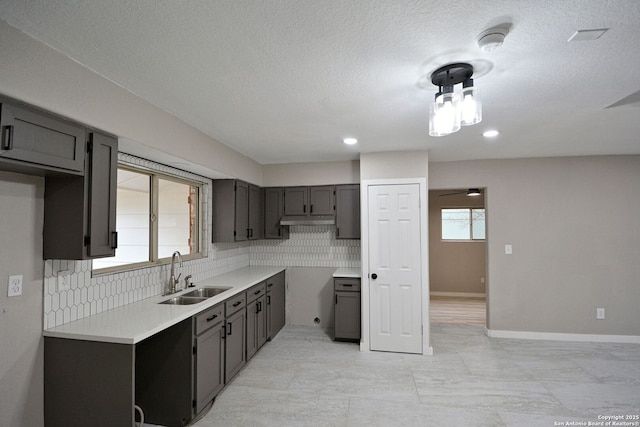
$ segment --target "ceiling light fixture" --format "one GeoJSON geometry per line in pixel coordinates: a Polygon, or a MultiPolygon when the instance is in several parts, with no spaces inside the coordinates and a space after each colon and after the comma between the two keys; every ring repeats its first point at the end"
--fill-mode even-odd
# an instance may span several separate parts
{"type": "Polygon", "coordinates": [[[355,138],[347,137],[349,138],[344,138],[343,141],[344,144],[351,145],[357,144],[357,139],[355,138]]]}
{"type": "Polygon", "coordinates": [[[445,136],[458,131],[461,126],[467,126],[479,123],[482,119],[482,111],[477,89],[473,86],[473,67],[466,63],[452,63],[439,68],[432,73],[431,80],[434,85],[438,86],[439,90],[431,107],[429,125],[429,136],[445,136]],[[462,90],[454,92],[454,85],[462,83],[462,90]]]}
{"type": "Polygon", "coordinates": [[[480,189],[478,188],[469,188],[466,194],[468,196],[472,196],[472,197],[476,196],[480,196],[482,194],[480,189]]]}
{"type": "Polygon", "coordinates": [[[498,136],[500,132],[496,130],[488,130],[483,133],[483,134],[484,137],[488,138],[492,138],[498,136]]]}

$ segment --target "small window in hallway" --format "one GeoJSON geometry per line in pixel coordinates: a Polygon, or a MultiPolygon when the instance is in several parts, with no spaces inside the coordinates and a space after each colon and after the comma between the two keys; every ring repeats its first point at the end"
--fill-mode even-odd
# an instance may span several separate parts
{"type": "Polygon", "coordinates": [[[442,240],[459,241],[484,240],[486,236],[485,227],[485,209],[481,208],[449,208],[441,210],[442,240]]]}

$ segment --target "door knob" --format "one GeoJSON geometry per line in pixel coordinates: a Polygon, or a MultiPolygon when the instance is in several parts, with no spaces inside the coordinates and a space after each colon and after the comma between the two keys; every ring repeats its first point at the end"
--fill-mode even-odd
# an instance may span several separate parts
{"type": "Polygon", "coordinates": [[[376,277],[378,277],[376,273],[372,273],[374,274],[371,274],[371,278],[374,280],[378,278],[376,277]]]}

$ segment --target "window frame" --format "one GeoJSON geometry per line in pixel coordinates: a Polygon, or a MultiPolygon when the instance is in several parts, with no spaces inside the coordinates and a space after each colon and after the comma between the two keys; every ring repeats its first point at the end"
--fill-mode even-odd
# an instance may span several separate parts
{"type": "Polygon", "coordinates": [[[470,243],[477,242],[479,243],[486,242],[487,238],[486,233],[486,208],[477,206],[460,206],[456,207],[440,207],[440,241],[444,242],[461,243],[459,242],[470,243]],[[442,226],[443,222],[443,216],[442,214],[444,210],[450,210],[448,209],[464,210],[468,210],[470,215],[469,232],[469,239],[447,239],[443,238],[442,234],[443,228],[442,226]],[[483,210],[485,215],[485,233],[484,238],[480,239],[473,239],[473,210],[483,210]]]}
{"type": "Polygon", "coordinates": [[[159,235],[158,230],[159,186],[160,179],[171,181],[195,187],[198,189],[197,212],[198,217],[196,229],[197,235],[195,239],[198,243],[198,252],[182,255],[183,261],[206,258],[205,248],[207,243],[204,233],[204,189],[205,183],[138,166],[123,162],[119,162],[116,168],[149,176],[150,180],[149,203],[149,259],[145,261],[95,269],[91,268],[92,276],[98,276],[131,271],[139,269],[171,264],[171,256],[158,259],[158,247],[159,235]]]}

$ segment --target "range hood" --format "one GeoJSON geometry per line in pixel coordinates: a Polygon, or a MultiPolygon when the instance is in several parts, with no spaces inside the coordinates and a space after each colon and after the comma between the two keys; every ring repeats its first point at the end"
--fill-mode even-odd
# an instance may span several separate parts
{"type": "Polygon", "coordinates": [[[335,225],[335,216],[331,215],[321,216],[322,215],[314,216],[301,215],[299,216],[283,216],[280,221],[280,225],[335,225]]]}

